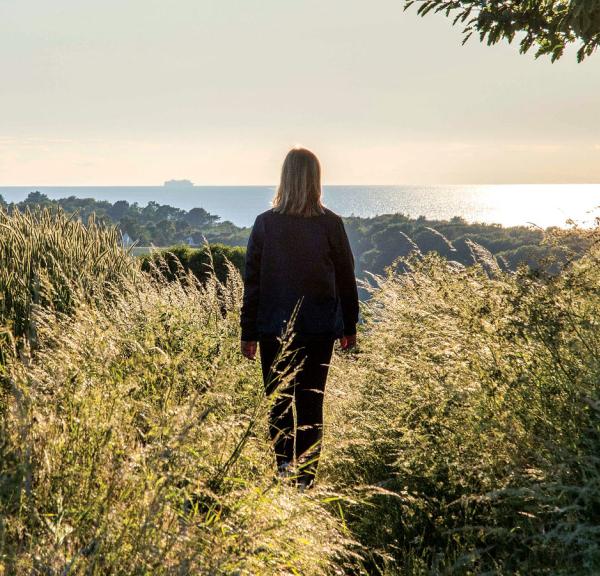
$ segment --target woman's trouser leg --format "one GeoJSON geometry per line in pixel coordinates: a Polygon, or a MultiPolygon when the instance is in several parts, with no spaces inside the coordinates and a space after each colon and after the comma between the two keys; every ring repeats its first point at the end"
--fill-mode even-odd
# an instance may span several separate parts
{"type": "Polygon", "coordinates": [[[277,396],[274,401],[269,414],[269,431],[278,466],[292,462],[294,454],[294,418],[292,405],[295,381],[290,380],[283,389],[279,389],[281,379],[285,379],[288,372],[296,367],[303,357],[303,349],[298,349],[294,342],[290,344],[284,358],[276,362],[280,349],[280,342],[275,338],[264,338],[259,340],[262,372],[266,394],[270,395],[277,390],[277,396]]]}
{"type": "Polygon", "coordinates": [[[269,430],[277,460],[278,466],[293,461],[295,440],[295,453],[301,464],[300,476],[309,484],[313,482],[320,454],[323,426],[323,404],[326,381],[334,344],[334,338],[316,338],[304,340],[293,340],[290,344],[285,358],[274,364],[279,353],[280,343],[276,338],[264,338],[259,341],[262,372],[266,392],[268,396],[278,388],[281,377],[300,366],[294,379],[286,383],[285,388],[280,390],[272,406],[269,418],[269,430]],[[294,439],[294,423],[293,402],[295,407],[297,421],[294,439]]]}
{"type": "Polygon", "coordinates": [[[323,431],[323,404],[325,387],[334,344],[334,339],[312,339],[306,342],[305,362],[298,374],[295,389],[295,400],[297,419],[296,444],[296,455],[300,464],[300,477],[308,486],[313,483],[317,468],[320,454],[323,431]]]}

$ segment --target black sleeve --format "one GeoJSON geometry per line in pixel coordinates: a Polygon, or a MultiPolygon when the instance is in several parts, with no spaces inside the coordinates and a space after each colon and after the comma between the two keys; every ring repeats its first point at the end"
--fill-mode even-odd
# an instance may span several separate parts
{"type": "Polygon", "coordinates": [[[247,247],[245,265],[243,302],[241,312],[241,340],[246,341],[256,341],[258,337],[257,329],[256,325],[260,290],[260,272],[263,238],[262,222],[257,218],[252,228],[247,247]]]}
{"type": "Polygon", "coordinates": [[[341,218],[337,218],[333,244],[334,252],[334,261],[336,277],[336,282],[340,296],[343,315],[344,327],[344,335],[352,335],[356,334],[356,324],[358,321],[359,307],[357,286],[354,270],[354,259],[346,232],[341,218]]]}

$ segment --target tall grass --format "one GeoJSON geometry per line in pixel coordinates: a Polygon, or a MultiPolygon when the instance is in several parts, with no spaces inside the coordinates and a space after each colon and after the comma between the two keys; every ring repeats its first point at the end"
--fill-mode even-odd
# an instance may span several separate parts
{"type": "Polygon", "coordinates": [[[267,405],[257,378],[257,365],[241,362],[238,355],[237,312],[241,298],[239,276],[227,286],[229,299],[222,298],[224,289],[215,278],[202,286],[190,275],[175,282],[144,280],[111,297],[111,306],[100,309],[81,301],[75,318],[37,311],[38,351],[24,362],[15,358],[5,365],[9,404],[0,455],[1,509],[0,540],[6,571],[19,573],[322,574],[330,571],[334,557],[341,557],[344,541],[340,527],[321,502],[324,493],[303,499],[293,487],[273,482],[273,458],[263,434],[267,405]]]}
{"type": "Polygon", "coordinates": [[[593,573],[599,569],[600,447],[600,254],[596,243],[583,258],[550,280],[523,271],[513,275],[479,265],[463,270],[435,256],[417,256],[400,265],[411,273],[375,277],[357,352],[334,355],[327,392],[324,449],[315,491],[304,493],[274,479],[274,461],[267,434],[268,399],[264,396],[258,363],[245,362],[238,353],[241,278],[232,266],[223,282],[211,273],[202,282],[181,268],[162,278],[160,263],[147,275],[121,249],[110,231],[87,232],[59,216],[56,230],[49,215],[3,216],[6,227],[21,230],[32,246],[29,264],[16,261],[18,239],[3,261],[21,280],[4,292],[23,304],[23,321],[35,323],[35,346],[31,347],[28,330],[15,331],[18,310],[13,306],[3,319],[23,344],[3,349],[0,438],[0,564],[6,574],[557,574],[593,573]],[[51,278],[43,300],[21,287],[27,278],[51,278]],[[52,246],[50,258],[38,247],[52,246]],[[81,251],[77,242],[95,244],[81,251]]]}
{"type": "Polygon", "coordinates": [[[394,573],[523,574],[587,574],[600,572],[600,252],[597,240],[586,256],[552,279],[541,279],[521,270],[517,275],[489,274],[481,266],[460,270],[434,256],[411,262],[412,274],[379,277],[368,307],[369,318],[360,353],[335,367],[329,398],[329,439],[324,456],[326,477],[339,491],[362,485],[366,500],[346,511],[350,526],[371,551],[371,567],[394,573]]]}
{"type": "Polygon", "coordinates": [[[36,306],[63,312],[73,311],[78,298],[84,297],[90,301],[102,299],[106,292],[118,289],[123,279],[128,278],[133,270],[128,253],[120,247],[120,234],[117,229],[98,224],[92,216],[85,225],[72,215],[68,216],[60,210],[53,211],[39,208],[21,213],[16,210],[9,213],[0,208],[0,323],[9,329],[13,336],[34,342],[37,336],[35,322],[32,316],[32,309],[36,306]]]}

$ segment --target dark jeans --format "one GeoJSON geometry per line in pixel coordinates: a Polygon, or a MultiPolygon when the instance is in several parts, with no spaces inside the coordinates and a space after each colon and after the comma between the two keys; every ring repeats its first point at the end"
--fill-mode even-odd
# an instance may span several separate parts
{"type": "Polygon", "coordinates": [[[269,419],[269,430],[276,456],[278,466],[293,461],[295,453],[300,469],[297,475],[311,485],[314,479],[320,454],[323,422],[323,402],[325,385],[335,339],[318,337],[304,338],[295,337],[287,348],[283,358],[275,362],[280,349],[280,342],[275,338],[263,338],[259,339],[261,364],[266,393],[270,395],[278,388],[281,381],[285,382],[273,404],[269,419]],[[293,378],[289,378],[289,374],[295,369],[299,369],[293,378]],[[294,410],[296,417],[296,426],[294,426],[294,410]]]}

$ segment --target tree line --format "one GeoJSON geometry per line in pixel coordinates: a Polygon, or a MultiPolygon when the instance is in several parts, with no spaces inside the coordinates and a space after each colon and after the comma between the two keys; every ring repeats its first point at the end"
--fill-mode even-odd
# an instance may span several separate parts
{"type": "MultiPolygon", "coordinates": [[[[569,232],[559,228],[542,229],[529,226],[504,227],[498,224],[470,223],[458,216],[448,220],[432,220],[424,217],[412,218],[400,213],[365,218],[352,216],[343,218],[356,261],[357,275],[364,276],[365,272],[380,274],[389,266],[413,253],[425,254],[435,252],[459,265],[468,266],[480,261],[481,251],[485,252],[494,265],[503,270],[515,270],[522,265],[555,273],[562,264],[584,253],[590,242],[583,232],[574,229],[569,232]]],[[[0,195],[0,203],[5,209],[23,211],[38,206],[61,209],[70,214],[76,214],[84,223],[92,214],[96,221],[117,226],[123,235],[140,246],[155,246],[164,248],[160,257],[175,253],[183,266],[202,278],[205,273],[208,254],[202,246],[206,241],[211,245],[217,271],[221,277],[225,272],[224,261],[228,259],[243,272],[244,250],[251,228],[238,226],[198,207],[188,211],[164,204],[150,202],[145,206],[121,200],[113,203],[86,198],[71,197],[54,200],[39,192],[33,192],[22,202],[7,204],[0,195]],[[190,246],[200,247],[197,253],[190,246]]],[[[169,268],[175,266],[172,256],[168,255],[169,268]]]]}
{"type": "Polygon", "coordinates": [[[35,207],[59,208],[70,214],[75,214],[85,223],[92,214],[97,221],[110,225],[116,225],[123,235],[140,246],[169,246],[178,244],[199,245],[205,240],[230,245],[245,245],[249,230],[236,226],[228,221],[221,221],[219,216],[211,214],[201,207],[194,208],[188,211],[165,204],[160,204],[153,201],[144,206],[124,200],[113,202],[72,196],[59,199],[51,199],[45,194],[36,191],[30,193],[24,201],[8,204],[0,195],[0,205],[9,211],[16,209],[22,212],[35,207]]]}

